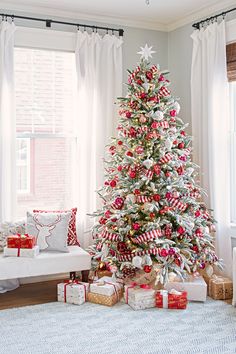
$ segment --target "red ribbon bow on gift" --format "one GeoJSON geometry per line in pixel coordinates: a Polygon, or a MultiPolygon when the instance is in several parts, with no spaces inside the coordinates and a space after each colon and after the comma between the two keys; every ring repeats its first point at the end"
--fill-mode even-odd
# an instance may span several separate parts
{"type": "Polygon", "coordinates": [[[70,281],[66,280],[64,281],[65,285],[64,283],[64,302],[66,302],[67,290],[66,290],[68,285],[73,285],[78,284],[83,285],[84,289],[84,297],[86,301],[87,295],[86,285],[81,282],[77,281],[79,280],[73,279],[72,280],[68,280],[70,281]]]}
{"type": "MultiPolygon", "coordinates": [[[[17,246],[18,250],[17,253],[17,257],[20,257],[21,244],[21,240],[22,238],[20,233],[15,234],[17,235],[19,240],[18,247],[17,246]]],[[[28,239],[29,235],[28,234],[24,234],[24,237],[25,235],[28,239]]]]}
{"type": "Polygon", "coordinates": [[[136,288],[134,287],[139,287],[139,288],[147,290],[152,289],[150,285],[146,284],[138,284],[135,282],[131,282],[133,283],[130,283],[128,287],[127,286],[125,294],[126,300],[127,305],[128,303],[128,295],[129,289],[136,288]]]}

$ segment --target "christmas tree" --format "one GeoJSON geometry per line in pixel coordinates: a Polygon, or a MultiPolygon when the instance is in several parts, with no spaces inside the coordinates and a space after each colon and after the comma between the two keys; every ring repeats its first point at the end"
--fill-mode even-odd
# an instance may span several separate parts
{"type": "Polygon", "coordinates": [[[179,117],[180,106],[176,99],[172,96],[169,88],[170,82],[166,78],[167,72],[160,71],[159,67],[148,62],[148,58],[152,56],[153,51],[146,45],[141,51],[141,61],[134,71],[129,71],[126,97],[119,99],[120,104],[118,134],[118,138],[112,138],[111,143],[107,148],[105,186],[98,192],[103,201],[103,207],[94,214],[99,219],[93,230],[94,244],[90,249],[95,269],[108,267],[120,277],[133,276],[138,269],[148,273],[155,269],[160,282],[165,284],[171,271],[183,278],[204,268],[208,265],[222,265],[215,253],[211,233],[214,229],[214,219],[202,200],[204,192],[196,183],[198,167],[191,160],[191,138],[185,131],[187,126],[179,117]]]}

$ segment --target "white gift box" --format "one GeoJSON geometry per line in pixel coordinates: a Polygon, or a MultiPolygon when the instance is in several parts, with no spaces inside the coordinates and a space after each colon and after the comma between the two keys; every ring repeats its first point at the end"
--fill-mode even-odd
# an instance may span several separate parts
{"type": "Polygon", "coordinates": [[[192,277],[187,281],[181,282],[183,281],[171,281],[167,283],[166,282],[165,289],[169,291],[172,289],[174,289],[180,292],[185,291],[187,292],[187,299],[190,301],[202,301],[202,302],[206,301],[207,293],[207,285],[204,280],[202,276],[198,276],[200,277],[192,277]]]}
{"type": "Polygon", "coordinates": [[[72,304],[79,305],[83,304],[86,300],[87,295],[89,290],[89,283],[79,282],[81,283],[69,282],[65,282],[63,283],[59,283],[57,286],[57,298],[59,302],[64,302],[72,304]]]}
{"type": "Polygon", "coordinates": [[[121,282],[117,282],[112,279],[112,277],[103,277],[99,279],[94,283],[90,284],[90,292],[93,293],[109,296],[111,296],[117,291],[121,289],[123,289],[123,283],[121,282]]]}
{"type": "Polygon", "coordinates": [[[156,301],[155,296],[156,292],[154,289],[142,288],[135,286],[137,287],[132,287],[129,285],[125,285],[125,295],[124,293],[126,303],[130,306],[135,310],[139,310],[144,309],[151,308],[155,307],[156,303],[156,301]]]}
{"type": "Polygon", "coordinates": [[[7,257],[22,257],[33,258],[39,255],[39,246],[35,245],[32,249],[19,248],[21,249],[16,248],[12,248],[4,247],[4,256],[7,257]]]}

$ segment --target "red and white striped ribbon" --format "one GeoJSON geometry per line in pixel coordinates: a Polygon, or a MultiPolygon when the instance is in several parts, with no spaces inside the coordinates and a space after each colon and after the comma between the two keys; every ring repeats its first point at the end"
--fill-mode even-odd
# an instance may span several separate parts
{"type": "Polygon", "coordinates": [[[183,151],[185,151],[185,155],[189,155],[190,154],[192,149],[191,148],[187,148],[183,151]]]}
{"type": "Polygon", "coordinates": [[[157,230],[153,230],[143,233],[145,234],[139,235],[139,236],[135,238],[135,243],[140,244],[147,241],[152,241],[157,238],[162,236],[162,232],[161,229],[155,229],[157,230]]]}
{"type": "Polygon", "coordinates": [[[161,127],[165,128],[169,128],[169,123],[166,121],[162,121],[164,122],[158,122],[158,125],[161,127]]]}
{"type": "Polygon", "coordinates": [[[172,159],[172,154],[168,153],[160,159],[159,162],[160,163],[164,164],[168,162],[172,159]]]}
{"type": "Polygon", "coordinates": [[[149,179],[151,180],[153,177],[154,172],[151,170],[146,170],[145,176],[149,179]]]}
{"type": "Polygon", "coordinates": [[[158,97],[159,98],[166,97],[170,95],[170,91],[164,86],[162,86],[159,91],[157,95],[158,97]]]}
{"type": "Polygon", "coordinates": [[[141,126],[143,127],[139,127],[137,130],[138,133],[146,133],[148,131],[148,127],[146,126],[141,126]]]}
{"type": "Polygon", "coordinates": [[[111,233],[106,230],[104,230],[103,232],[102,230],[101,237],[102,237],[107,240],[114,241],[120,241],[120,235],[113,233],[111,233]]]}
{"type": "Polygon", "coordinates": [[[173,198],[172,197],[169,201],[171,206],[174,207],[178,208],[179,210],[184,211],[187,207],[188,206],[177,199],[173,198]]]}
{"type": "Polygon", "coordinates": [[[142,256],[147,254],[152,255],[157,255],[158,253],[158,248],[154,248],[150,249],[144,250],[129,254],[117,255],[117,258],[119,262],[131,261],[132,260],[134,256],[142,256]]]}
{"type": "Polygon", "coordinates": [[[149,196],[145,196],[139,195],[137,196],[136,197],[136,202],[139,203],[151,202],[153,199],[153,197],[149,196]]]}

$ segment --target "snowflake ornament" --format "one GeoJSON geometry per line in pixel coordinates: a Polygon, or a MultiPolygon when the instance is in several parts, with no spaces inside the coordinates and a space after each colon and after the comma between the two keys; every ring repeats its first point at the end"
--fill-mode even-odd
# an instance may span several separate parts
{"type": "Polygon", "coordinates": [[[147,44],[146,43],[144,47],[141,47],[141,51],[140,51],[136,53],[141,55],[141,59],[143,58],[147,60],[148,60],[149,57],[152,58],[152,54],[157,52],[152,50],[152,46],[150,47],[149,48],[147,44]]]}

